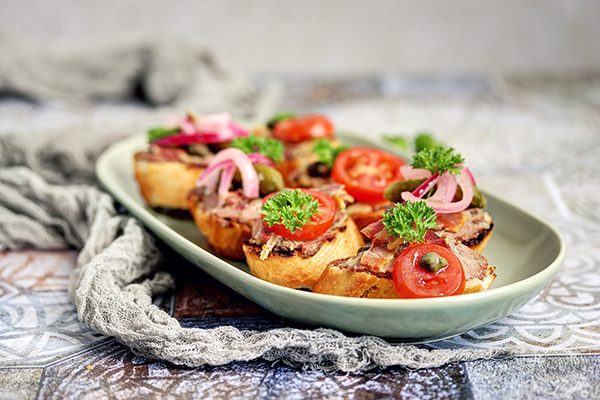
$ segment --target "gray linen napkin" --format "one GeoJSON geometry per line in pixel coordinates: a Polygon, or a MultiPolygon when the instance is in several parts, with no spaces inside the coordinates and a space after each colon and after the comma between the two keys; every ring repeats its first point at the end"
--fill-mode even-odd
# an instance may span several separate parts
{"type": "MultiPolygon", "coordinates": [[[[216,365],[255,359],[280,360],[307,368],[353,372],[396,365],[412,368],[438,367],[446,363],[515,355],[514,350],[431,350],[416,346],[391,344],[377,337],[349,337],[330,329],[307,330],[287,328],[261,332],[242,330],[229,326],[210,329],[182,328],[178,321],[151,303],[153,298],[173,286],[174,278],[160,269],[162,257],[153,240],[137,220],[117,212],[111,197],[98,188],[93,175],[94,163],[99,154],[109,143],[127,135],[134,124],[156,122],[160,109],[125,122],[83,120],[64,129],[41,129],[35,132],[0,131],[0,251],[25,248],[60,249],[74,248],[79,251],[77,267],[72,276],[69,291],[81,321],[98,332],[115,337],[139,355],[187,366],[216,365]]],[[[187,102],[202,113],[222,108],[249,115],[262,107],[260,94],[248,87],[246,81],[235,75],[213,73],[221,69],[206,50],[199,51],[180,43],[176,50],[161,43],[128,44],[82,54],[25,51],[0,41],[4,56],[0,62],[0,88],[43,102],[56,98],[79,101],[102,97],[124,99],[131,90],[131,81],[142,82],[154,104],[173,102],[178,107],[187,102]],[[191,55],[184,64],[170,63],[169,52],[191,55]],[[42,75],[31,63],[41,59],[51,66],[42,75]],[[161,68],[148,67],[149,58],[161,68]]]]}

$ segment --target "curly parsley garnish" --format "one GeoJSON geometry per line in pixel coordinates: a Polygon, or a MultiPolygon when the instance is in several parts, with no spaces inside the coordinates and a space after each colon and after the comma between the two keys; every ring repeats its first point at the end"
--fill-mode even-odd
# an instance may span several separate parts
{"type": "Polygon", "coordinates": [[[153,142],[164,137],[170,136],[176,134],[180,132],[180,128],[174,128],[168,129],[161,127],[158,127],[148,130],[147,134],[148,140],[149,142],[153,142]]]}
{"type": "Polygon", "coordinates": [[[413,202],[407,201],[403,204],[397,203],[390,208],[383,216],[382,221],[391,236],[404,238],[408,242],[424,242],[424,236],[428,229],[437,229],[437,217],[434,209],[430,207],[423,201],[413,202]]]}
{"type": "Polygon", "coordinates": [[[284,190],[269,198],[261,208],[261,214],[264,216],[263,221],[267,223],[270,227],[276,224],[281,224],[287,228],[293,234],[298,229],[302,229],[316,213],[318,214],[319,201],[309,194],[305,193],[298,189],[293,190],[284,190]]]}
{"type": "Polygon", "coordinates": [[[319,139],[315,144],[313,148],[313,152],[319,156],[319,162],[324,164],[331,169],[335,160],[340,153],[348,148],[349,146],[345,144],[341,144],[335,148],[330,141],[326,139],[319,139]]]}
{"type": "Polygon", "coordinates": [[[457,174],[463,168],[460,164],[464,163],[464,158],[459,154],[454,154],[455,148],[450,148],[446,149],[442,147],[437,147],[433,148],[425,148],[413,156],[411,166],[414,168],[421,168],[429,170],[433,174],[437,173],[441,174],[446,171],[448,171],[452,174],[457,174]]]}
{"type": "Polygon", "coordinates": [[[282,160],[284,147],[282,142],[276,139],[259,137],[252,135],[245,137],[240,137],[233,140],[229,146],[237,148],[247,154],[257,152],[266,156],[276,163],[282,160]]]}

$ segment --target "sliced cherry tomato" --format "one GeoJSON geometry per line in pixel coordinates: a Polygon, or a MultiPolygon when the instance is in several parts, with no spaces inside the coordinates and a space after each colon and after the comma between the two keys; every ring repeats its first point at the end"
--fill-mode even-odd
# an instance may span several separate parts
{"type": "MultiPolygon", "coordinates": [[[[274,224],[271,226],[263,220],[263,225],[276,234],[285,238],[293,240],[304,241],[313,239],[323,234],[333,225],[335,214],[335,203],[331,197],[321,192],[309,189],[299,189],[304,193],[309,194],[319,202],[318,213],[313,216],[307,224],[293,233],[282,224],[274,224]]],[[[269,198],[278,193],[272,193],[263,199],[263,206],[269,198]]]]}
{"type": "Polygon", "coordinates": [[[402,298],[419,298],[448,296],[462,294],[465,287],[465,274],[461,263],[457,256],[448,249],[442,246],[434,244],[412,244],[397,257],[393,265],[393,278],[395,287],[397,291],[402,298]],[[423,255],[430,252],[434,252],[447,260],[449,264],[434,273],[430,272],[419,265],[419,261],[423,255]]]}
{"type": "Polygon", "coordinates": [[[346,191],[358,201],[374,204],[385,201],[383,194],[385,189],[391,184],[403,179],[399,168],[406,163],[402,159],[394,155],[381,150],[359,147],[354,147],[345,150],[338,155],[333,166],[331,176],[335,182],[345,185],[346,191]]]}
{"type": "Polygon", "coordinates": [[[283,141],[296,142],[300,142],[305,140],[332,137],[334,133],[334,128],[332,122],[325,116],[313,114],[306,115],[282,120],[275,125],[273,129],[273,134],[275,138],[283,141]]]}

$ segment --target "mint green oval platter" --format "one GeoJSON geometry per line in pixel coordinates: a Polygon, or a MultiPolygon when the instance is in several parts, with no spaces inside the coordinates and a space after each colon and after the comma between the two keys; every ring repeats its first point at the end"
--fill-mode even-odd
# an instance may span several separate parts
{"type": "MultiPolygon", "coordinates": [[[[145,135],[130,137],[111,146],[99,157],[96,167],[96,174],[103,187],[134,216],[172,248],[217,280],[266,309],[286,319],[318,327],[333,328],[349,334],[372,335],[403,342],[420,343],[449,338],[492,323],[514,312],[534,298],[552,280],[565,259],[566,247],[564,240],[556,229],[541,219],[494,194],[484,190],[488,203],[486,209],[494,218],[494,233],[483,254],[496,269],[497,277],[491,288],[485,292],[441,298],[419,299],[368,299],[333,296],[286,288],[253,277],[245,263],[225,260],[213,253],[192,221],[173,218],[155,211],[145,205],[133,175],[133,154],[147,147],[145,135]]],[[[378,145],[350,135],[343,135],[341,139],[351,145],[378,145]]]]}

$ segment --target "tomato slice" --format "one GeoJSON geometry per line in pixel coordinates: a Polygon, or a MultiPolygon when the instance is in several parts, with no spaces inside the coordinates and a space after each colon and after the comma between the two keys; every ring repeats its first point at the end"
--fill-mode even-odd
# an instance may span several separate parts
{"type": "MultiPolygon", "coordinates": [[[[298,229],[293,233],[282,224],[274,224],[271,226],[263,220],[263,225],[270,230],[278,235],[288,239],[300,241],[305,241],[313,239],[323,234],[333,225],[335,214],[335,203],[331,197],[321,192],[309,189],[298,189],[305,193],[309,194],[319,202],[318,213],[311,218],[309,223],[298,229]]],[[[263,204],[270,198],[278,193],[272,193],[265,197],[263,204]]]]}
{"type": "Polygon", "coordinates": [[[442,246],[434,244],[412,244],[397,257],[393,265],[393,278],[396,290],[402,298],[420,298],[448,296],[462,294],[465,287],[465,274],[461,263],[457,256],[448,249],[442,246]],[[449,264],[434,273],[428,271],[419,266],[419,261],[422,256],[430,252],[434,252],[446,259],[449,264]]]}
{"type": "Polygon", "coordinates": [[[353,147],[342,152],[338,155],[332,168],[331,178],[336,182],[345,185],[346,191],[358,201],[374,204],[385,201],[383,194],[385,189],[391,184],[403,179],[399,168],[406,163],[402,159],[385,151],[369,148],[357,147],[353,147]]]}
{"type": "Polygon", "coordinates": [[[310,114],[282,120],[275,125],[273,129],[273,136],[279,140],[291,142],[299,142],[311,139],[316,139],[330,137],[334,136],[334,128],[332,123],[326,116],[314,114],[310,114]]]}

